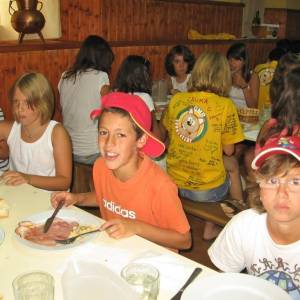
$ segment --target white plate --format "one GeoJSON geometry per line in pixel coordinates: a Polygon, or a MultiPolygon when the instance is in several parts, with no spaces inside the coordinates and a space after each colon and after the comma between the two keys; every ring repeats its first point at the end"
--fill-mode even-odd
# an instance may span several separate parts
{"type": "Polygon", "coordinates": [[[113,272],[111,270],[95,261],[70,261],[67,266],[66,269],[62,275],[62,286],[64,298],[66,300],[80,300],[84,299],[93,300],[99,300],[97,299],[106,300],[118,299],[127,300],[136,300],[138,299],[137,295],[121,277],[113,272]]]}
{"type": "MultiPolygon", "coordinates": [[[[83,211],[70,209],[62,209],[58,212],[57,217],[69,221],[76,221],[81,225],[94,226],[99,227],[101,223],[101,220],[92,214],[88,214],[83,211]]],[[[28,246],[33,248],[50,250],[63,249],[74,247],[79,245],[95,237],[98,233],[94,233],[86,235],[76,240],[72,243],[67,245],[58,244],[55,246],[50,246],[42,245],[23,239],[19,235],[15,233],[15,235],[19,241],[28,246]]],[[[21,221],[31,221],[37,224],[41,224],[45,223],[46,219],[52,215],[53,210],[43,212],[39,213],[26,217],[21,221]]],[[[17,228],[17,223],[16,226],[17,228]]]]}
{"type": "Polygon", "coordinates": [[[182,300],[233,300],[291,300],[290,296],[283,290],[279,287],[272,283],[267,281],[267,280],[250,275],[238,273],[222,273],[217,275],[206,277],[193,282],[184,292],[182,296],[182,300]]]}
{"type": "Polygon", "coordinates": [[[3,229],[1,227],[0,230],[0,246],[2,244],[5,238],[5,233],[3,229]]]}

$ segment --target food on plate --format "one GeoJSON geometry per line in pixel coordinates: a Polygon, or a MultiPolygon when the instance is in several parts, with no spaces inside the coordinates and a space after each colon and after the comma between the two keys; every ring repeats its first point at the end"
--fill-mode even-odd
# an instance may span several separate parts
{"type": "Polygon", "coordinates": [[[9,207],[5,201],[4,199],[0,198],[0,218],[3,218],[8,217],[9,213],[9,207]]]}
{"type": "Polygon", "coordinates": [[[44,223],[40,224],[37,224],[30,221],[23,221],[19,223],[15,231],[20,237],[29,241],[39,244],[47,246],[57,246],[56,240],[61,240],[66,239],[75,235],[94,229],[94,226],[79,225],[79,223],[75,221],[71,221],[65,220],[59,218],[55,218],[52,224],[46,234],[43,230],[44,226],[44,223]]]}

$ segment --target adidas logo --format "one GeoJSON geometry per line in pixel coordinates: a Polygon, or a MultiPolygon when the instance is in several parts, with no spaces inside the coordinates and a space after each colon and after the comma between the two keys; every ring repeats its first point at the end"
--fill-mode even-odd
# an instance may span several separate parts
{"type": "Polygon", "coordinates": [[[104,205],[105,208],[110,211],[118,215],[120,215],[125,218],[134,219],[136,219],[136,213],[133,211],[128,210],[126,209],[122,209],[120,205],[116,205],[113,201],[109,201],[105,199],[103,199],[104,205]]]}

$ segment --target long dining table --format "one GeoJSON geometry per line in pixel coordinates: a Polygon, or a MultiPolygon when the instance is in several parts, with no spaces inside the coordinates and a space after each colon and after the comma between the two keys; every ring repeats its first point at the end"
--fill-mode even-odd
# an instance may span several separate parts
{"type": "MultiPolygon", "coordinates": [[[[111,238],[104,232],[98,233],[94,236],[86,241],[71,247],[60,249],[34,247],[22,242],[15,232],[16,227],[20,221],[25,220],[31,215],[37,215],[45,211],[53,210],[50,203],[50,193],[36,188],[27,184],[13,187],[0,184],[0,199],[3,199],[9,208],[9,216],[5,218],[0,218],[0,228],[6,236],[0,245],[0,299],[2,294],[3,300],[9,300],[14,299],[13,292],[12,283],[15,277],[22,273],[38,270],[44,271],[50,273],[55,280],[55,299],[60,300],[64,299],[64,295],[62,283],[62,278],[63,270],[72,257],[91,260],[91,257],[95,256],[95,262],[105,265],[119,276],[119,271],[128,263],[145,257],[147,263],[147,258],[151,252],[148,262],[151,263],[151,257],[157,256],[168,260],[172,264],[169,264],[170,270],[166,270],[168,263],[161,268],[156,265],[160,272],[161,286],[158,299],[170,299],[181,287],[195,267],[201,267],[204,271],[195,279],[200,281],[204,277],[210,276],[216,274],[217,272],[184,257],[176,253],[138,236],[133,236],[117,240],[111,238]]],[[[101,224],[103,220],[77,207],[74,206],[67,209],[71,212],[77,213],[88,218],[94,217],[101,224]]]]}

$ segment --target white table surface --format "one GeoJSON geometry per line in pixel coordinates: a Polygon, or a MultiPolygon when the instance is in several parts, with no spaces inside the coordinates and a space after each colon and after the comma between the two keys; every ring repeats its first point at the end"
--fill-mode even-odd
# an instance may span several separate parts
{"type": "MultiPolygon", "coordinates": [[[[55,299],[59,300],[63,299],[61,283],[61,268],[74,253],[78,248],[83,247],[86,243],[76,247],[60,250],[43,250],[30,247],[20,242],[16,237],[14,231],[19,221],[26,219],[27,216],[51,209],[49,198],[50,194],[26,184],[15,187],[6,186],[2,184],[0,187],[0,198],[4,199],[10,208],[10,212],[9,217],[0,219],[0,227],[5,230],[5,240],[0,246],[0,295],[2,294],[4,300],[13,300],[12,280],[19,274],[36,270],[41,270],[51,273],[55,280],[55,299]]],[[[99,247],[109,248],[116,252],[117,251],[130,253],[131,259],[140,255],[148,251],[152,251],[164,255],[168,255],[174,259],[178,260],[178,263],[186,267],[199,267],[203,268],[203,272],[198,276],[196,280],[200,280],[204,277],[216,274],[214,270],[208,268],[184,257],[137,236],[118,240],[110,239],[106,233],[102,233],[88,242],[93,245],[99,247]]],[[[169,299],[177,292],[178,286],[171,290],[160,290],[158,299],[169,299]]],[[[105,251],[107,257],[103,257],[102,263],[109,267],[108,263],[109,251],[105,251]]],[[[79,210],[75,206],[70,209],[79,210]]],[[[80,210],[83,214],[88,214],[87,212],[80,210]]],[[[121,262],[126,265],[128,261],[121,262]]]]}

